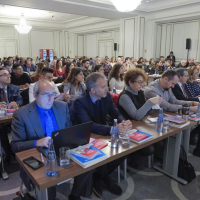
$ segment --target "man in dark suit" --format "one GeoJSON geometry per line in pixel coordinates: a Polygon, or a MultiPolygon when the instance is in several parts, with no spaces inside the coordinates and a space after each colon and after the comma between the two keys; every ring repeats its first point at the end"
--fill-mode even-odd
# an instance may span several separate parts
{"type": "MultiPolygon", "coordinates": [[[[1,68],[0,71],[0,108],[13,108],[15,109],[23,105],[23,101],[21,96],[20,94],[19,87],[18,87],[14,85],[10,84],[10,76],[9,72],[5,69],[1,68]]],[[[8,133],[7,130],[10,125],[11,124],[6,124],[1,127],[0,130],[1,143],[6,155],[5,156],[4,161],[5,159],[5,163],[9,164],[10,162],[10,158],[12,154],[11,148],[9,142],[7,134],[8,133]]]]}
{"type": "MultiPolygon", "coordinates": [[[[75,119],[75,123],[81,124],[89,121],[93,121],[92,132],[98,134],[106,136],[106,135],[110,135],[112,128],[111,126],[106,125],[106,116],[109,115],[113,119],[118,119],[119,124],[118,125],[119,132],[121,133],[123,125],[125,126],[130,129],[132,128],[132,124],[129,120],[125,121],[125,119],[118,110],[114,104],[110,94],[108,93],[108,89],[106,77],[102,73],[94,72],[87,77],[86,82],[87,92],[86,96],[76,100],[74,104],[75,119]]],[[[103,179],[103,181],[111,192],[117,195],[121,195],[123,191],[109,176],[123,161],[126,158],[124,157],[118,159],[107,164],[97,168],[95,173],[93,175],[93,191],[97,197],[101,197],[102,193],[101,183],[103,179]]]]}
{"type": "Polygon", "coordinates": [[[175,66],[175,56],[173,55],[173,51],[171,51],[169,56],[167,56],[167,58],[172,60],[172,66],[175,66]]]}
{"type": "MultiPolygon", "coordinates": [[[[55,93],[55,89],[49,81],[42,79],[35,83],[34,88],[34,96],[36,100],[30,104],[27,105],[16,111],[13,116],[12,127],[12,149],[14,153],[26,150],[37,147],[48,147],[48,142],[51,137],[52,131],[63,129],[72,125],[69,116],[68,108],[67,104],[63,102],[54,101],[55,93]]],[[[90,188],[91,188],[92,174],[91,172],[87,172],[74,178],[74,185],[71,194],[68,199],[71,200],[81,200],[80,196],[89,197],[91,193],[90,188]]],[[[30,184],[30,180],[25,172],[21,167],[20,175],[27,189],[31,190],[30,184]]],[[[54,200],[56,196],[55,186],[48,189],[48,193],[51,193],[48,198],[54,200]]]]}
{"type": "Polygon", "coordinates": [[[173,89],[172,87],[172,91],[175,97],[179,100],[191,101],[195,101],[199,102],[199,98],[188,97],[190,96],[187,93],[187,91],[184,85],[185,85],[188,79],[189,79],[188,70],[184,68],[179,68],[175,71],[180,75],[179,80],[180,81],[176,83],[174,87],[173,89]]]}
{"type": "Polygon", "coordinates": [[[24,62],[26,63],[22,65],[23,71],[29,73],[27,74],[31,74],[36,71],[36,70],[35,66],[31,63],[31,59],[30,58],[26,58],[28,59],[24,62]]]}
{"type": "Polygon", "coordinates": [[[78,56],[75,56],[75,60],[74,58],[72,62],[76,63],[77,65],[78,61],[78,56]]]}

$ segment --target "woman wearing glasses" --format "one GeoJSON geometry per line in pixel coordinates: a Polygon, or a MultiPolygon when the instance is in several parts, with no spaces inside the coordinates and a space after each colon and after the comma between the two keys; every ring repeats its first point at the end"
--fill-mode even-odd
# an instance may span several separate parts
{"type": "MultiPolygon", "coordinates": [[[[142,69],[136,68],[137,69],[130,70],[126,73],[124,79],[125,83],[127,86],[120,95],[119,97],[118,104],[118,108],[122,115],[128,120],[140,120],[151,110],[152,106],[156,104],[160,105],[162,98],[158,97],[153,97],[146,101],[142,88],[143,84],[147,81],[147,77],[145,73],[142,69]]],[[[155,150],[153,145],[144,148],[134,153],[129,156],[130,160],[130,165],[134,167],[136,165],[137,161],[140,156],[148,156],[154,153],[155,150]]]]}

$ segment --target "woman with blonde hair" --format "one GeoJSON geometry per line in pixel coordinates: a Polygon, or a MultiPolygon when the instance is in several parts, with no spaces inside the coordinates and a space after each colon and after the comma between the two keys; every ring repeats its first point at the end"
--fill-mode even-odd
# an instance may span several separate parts
{"type": "Polygon", "coordinates": [[[118,90],[123,90],[125,86],[124,79],[123,80],[124,74],[124,68],[122,64],[120,63],[116,63],[112,68],[110,72],[109,81],[108,80],[110,89],[112,91],[114,87],[118,90]]]}
{"type": "Polygon", "coordinates": [[[38,63],[36,71],[32,76],[31,74],[31,80],[32,78],[33,82],[37,82],[39,79],[41,75],[41,73],[44,67],[46,67],[43,65],[45,64],[41,62],[39,63],[38,63]]]}

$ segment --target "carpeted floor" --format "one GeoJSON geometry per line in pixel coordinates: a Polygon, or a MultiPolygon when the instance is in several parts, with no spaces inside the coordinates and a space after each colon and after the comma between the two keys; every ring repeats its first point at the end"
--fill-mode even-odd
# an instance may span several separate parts
{"type": "MultiPolygon", "coordinates": [[[[190,151],[188,160],[191,162],[194,167],[196,172],[197,178],[187,185],[183,185],[164,175],[158,172],[152,168],[149,169],[147,166],[147,158],[141,158],[138,162],[138,167],[134,168],[128,167],[127,180],[123,180],[123,170],[122,172],[121,181],[120,185],[124,192],[122,196],[118,197],[119,196],[114,195],[107,191],[105,185],[102,198],[104,200],[113,200],[111,199],[120,200],[182,200],[200,200],[200,158],[192,156],[191,152],[195,146],[190,146],[190,151]]],[[[16,197],[15,193],[19,190],[19,166],[16,160],[12,159],[11,165],[6,166],[6,170],[9,174],[9,180],[4,180],[0,179],[0,200],[10,200],[15,197],[16,197]]],[[[67,200],[67,198],[70,193],[70,189],[72,188],[73,180],[69,183],[64,183],[61,185],[57,186],[57,195],[58,199],[63,200],[67,200]]],[[[113,179],[117,180],[117,171],[112,174],[113,179]]],[[[95,200],[101,200],[96,197],[93,193],[90,199],[95,200]]],[[[154,160],[155,164],[158,161],[154,160]]]]}

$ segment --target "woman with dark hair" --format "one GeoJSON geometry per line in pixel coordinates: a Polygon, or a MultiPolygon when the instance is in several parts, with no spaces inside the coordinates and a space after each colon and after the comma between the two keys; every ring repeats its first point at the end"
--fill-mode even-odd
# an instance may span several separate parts
{"type": "Polygon", "coordinates": [[[63,76],[63,75],[65,72],[65,67],[63,67],[63,64],[61,60],[57,60],[56,67],[56,69],[54,71],[54,76],[58,77],[59,76],[63,76]]]}
{"type": "Polygon", "coordinates": [[[140,64],[142,64],[143,60],[143,57],[140,57],[137,63],[140,64]]]}
{"type": "Polygon", "coordinates": [[[68,76],[71,70],[71,69],[75,67],[73,62],[70,62],[66,63],[65,73],[63,75],[63,79],[65,82],[65,80],[68,76]]]}
{"type": "MultiPolygon", "coordinates": [[[[163,98],[157,97],[153,97],[146,101],[142,88],[143,84],[147,81],[147,77],[144,71],[138,68],[137,68],[133,70],[129,70],[125,75],[124,79],[125,83],[127,86],[122,92],[119,97],[118,102],[118,108],[121,113],[125,118],[127,120],[140,120],[151,110],[152,106],[158,104],[159,106],[163,98]]],[[[157,148],[161,149],[163,147],[163,143],[161,142],[159,143],[154,144],[156,145],[151,145],[140,150],[134,153],[130,154],[129,159],[130,157],[129,163],[131,166],[135,166],[137,162],[137,159],[141,156],[148,156],[154,153],[157,148]]]]}
{"type": "Polygon", "coordinates": [[[45,64],[41,62],[39,63],[38,63],[36,71],[32,76],[31,74],[31,79],[32,79],[34,83],[38,81],[41,75],[41,73],[44,67],[46,67],[43,65],[45,64]]]}
{"type": "Polygon", "coordinates": [[[112,91],[114,87],[118,90],[123,90],[125,86],[124,79],[123,80],[124,74],[124,69],[123,64],[119,63],[116,63],[112,68],[110,72],[109,81],[109,86],[111,91],[112,91]]]}
{"type": "Polygon", "coordinates": [[[96,65],[94,68],[94,72],[99,72],[103,74],[104,74],[104,67],[101,65],[96,65]]]}
{"type": "Polygon", "coordinates": [[[67,78],[63,83],[64,89],[64,93],[71,95],[77,96],[84,95],[86,90],[86,87],[84,83],[84,78],[83,71],[78,67],[74,68],[72,68],[70,72],[68,77],[67,78]]]}

